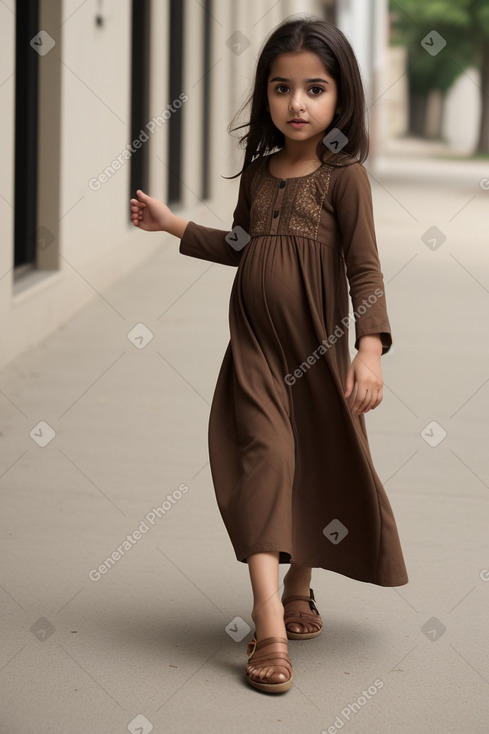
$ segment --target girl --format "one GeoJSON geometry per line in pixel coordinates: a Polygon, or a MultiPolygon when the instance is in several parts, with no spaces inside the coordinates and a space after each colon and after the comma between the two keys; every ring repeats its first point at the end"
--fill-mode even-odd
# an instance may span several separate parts
{"type": "Polygon", "coordinates": [[[238,267],[230,298],[230,340],[218,377],[209,419],[209,450],[212,476],[218,505],[239,562],[248,562],[253,594],[254,637],[248,644],[247,681],[256,688],[270,693],[289,690],[294,679],[286,639],[305,640],[320,636],[323,624],[310,585],[312,567],[327,569],[357,580],[384,586],[406,585],[408,579],[392,508],[372,462],[363,415],[378,406],[383,398],[381,356],[389,351],[392,341],[375,236],[370,187],[364,164],[368,151],[364,96],[357,61],[345,36],[331,23],[311,18],[291,19],[280,24],[266,41],[258,60],[247,133],[240,139],[247,144],[231,232],[206,227],[174,215],[167,206],[139,190],[130,203],[132,224],[148,231],[163,230],[179,237],[181,254],[238,267]],[[348,344],[348,292],[354,306],[356,355],[351,363],[348,344]],[[282,599],[279,594],[279,563],[289,563],[282,599]]]}

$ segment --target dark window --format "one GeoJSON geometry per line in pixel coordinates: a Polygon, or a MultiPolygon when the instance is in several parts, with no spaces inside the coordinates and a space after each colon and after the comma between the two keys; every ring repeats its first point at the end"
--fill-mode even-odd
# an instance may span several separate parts
{"type": "Polygon", "coordinates": [[[131,89],[131,147],[135,140],[141,139],[141,146],[133,151],[131,158],[130,187],[130,197],[134,197],[138,188],[147,191],[149,178],[148,155],[148,145],[145,136],[150,134],[146,127],[149,115],[149,86],[150,64],[150,0],[132,0],[132,42],[131,89]],[[146,134],[141,135],[141,130],[146,134]]]}
{"type": "Polygon", "coordinates": [[[15,131],[14,232],[14,265],[18,266],[36,262],[37,197],[38,149],[37,143],[38,131],[38,65],[39,55],[29,42],[38,34],[38,0],[22,0],[16,3],[16,30],[15,131]]]}
{"type": "MultiPolygon", "coordinates": [[[[183,79],[183,0],[170,0],[169,49],[170,53],[169,64],[169,104],[171,105],[184,91],[182,87],[183,79]]],[[[172,111],[168,121],[169,128],[168,141],[168,203],[175,203],[181,200],[182,149],[182,118],[181,103],[179,108],[172,111]]]]}
{"type": "Polygon", "coordinates": [[[203,109],[202,132],[202,177],[201,190],[203,199],[208,199],[210,196],[210,123],[210,106],[211,84],[210,68],[211,54],[211,24],[212,0],[205,0],[204,5],[203,51],[203,69],[204,73],[203,84],[203,109]]]}

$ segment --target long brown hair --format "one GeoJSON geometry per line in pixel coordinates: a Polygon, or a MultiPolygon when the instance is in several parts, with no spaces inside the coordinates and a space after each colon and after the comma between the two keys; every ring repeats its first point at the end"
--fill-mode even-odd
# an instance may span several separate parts
{"type": "Polygon", "coordinates": [[[264,44],[258,59],[252,93],[233,118],[227,129],[229,133],[249,126],[249,131],[239,139],[239,147],[245,147],[243,168],[237,175],[227,178],[235,178],[243,172],[255,157],[262,157],[270,153],[276,148],[284,148],[285,137],[273,123],[268,108],[267,88],[271,65],[277,55],[305,50],[316,54],[324,65],[326,72],[336,81],[339,111],[325,130],[324,135],[336,127],[349,139],[339,154],[333,154],[321,139],[316,150],[318,159],[336,165],[343,165],[347,162],[363,161],[367,158],[369,145],[366,118],[365,96],[358,65],[353,49],[343,33],[331,22],[308,16],[307,17],[286,19],[274,29],[264,44]],[[238,116],[251,104],[250,122],[232,127],[238,116]]]}

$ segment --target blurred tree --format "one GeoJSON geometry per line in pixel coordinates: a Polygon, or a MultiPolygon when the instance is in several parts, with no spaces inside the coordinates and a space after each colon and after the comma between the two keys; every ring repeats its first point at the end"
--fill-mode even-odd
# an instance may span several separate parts
{"type": "Polygon", "coordinates": [[[423,136],[426,131],[426,120],[427,102],[434,90],[438,91],[441,100],[457,78],[468,66],[476,66],[480,71],[481,113],[476,153],[489,153],[489,0],[390,0],[393,36],[393,42],[405,44],[408,49],[408,71],[410,94],[410,111],[409,120],[410,132],[423,136]],[[430,34],[435,30],[446,42],[446,46],[437,52],[437,38],[430,34]],[[426,49],[432,49],[432,54],[426,49]]]}

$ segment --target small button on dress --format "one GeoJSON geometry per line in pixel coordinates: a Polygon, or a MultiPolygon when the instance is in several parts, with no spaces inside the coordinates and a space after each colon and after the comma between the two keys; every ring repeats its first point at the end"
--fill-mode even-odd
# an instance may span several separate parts
{"type": "Polygon", "coordinates": [[[230,338],[216,383],[209,419],[208,445],[212,478],[218,506],[238,560],[244,562],[256,552],[278,551],[279,561],[327,569],[357,580],[385,586],[405,585],[408,579],[394,515],[386,493],[372,462],[364,416],[350,412],[351,398],[344,398],[346,376],[351,362],[348,341],[349,328],[355,329],[355,350],[364,334],[380,334],[383,355],[390,349],[392,338],[374,228],[370,185],[364,166],[351,158],[346,165],[336,166],[333,154],[312,173],[298,178],[279,179],[269,172],[269,156],[255,158],[242,173],[232,225],[248,232],[249,241],[239,252],[228,244],[225,231],[189,222],[180,243],[180,253],[205,260],[237,267],[230,298],[229,313],[230,338]],[[349,292],[352,300],[353,320],[349,312],[349,292]]]}

